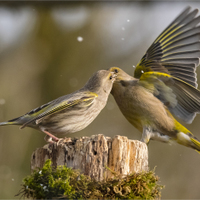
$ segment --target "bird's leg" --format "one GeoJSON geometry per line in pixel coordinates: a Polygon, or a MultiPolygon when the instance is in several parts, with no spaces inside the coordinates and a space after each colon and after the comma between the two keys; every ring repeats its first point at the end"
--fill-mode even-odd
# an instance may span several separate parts
{"type": "Polygon", "coordinates": [[[58,142],[59,141],[59,138],[58,138],[44,129],[41,129],[44,133],[47,134],[47,136],[49,136],[49,137],[45,137],[45,139],[47,142],[53,142],[53,141],[58,142]],[[52,141],[52,140],[54,140],[52,141]]]}
{"type": "Polygon", "coordinates": [[[148,127],[143,127],[143,131],[142,135],[141,142],[143,142],[147,144],[149,143],[151,136],[151,134],[152,130],[148,127]]]}
{"type": "Polygon", "coordinates": [[[48,132],[48,131],[43,128],[40,128],[42,132],[44,132],[46,134],[45,138],[44,138],[46,142],[51,143],[57,142],[55,143],[59,144],[61,142],[72,142],[71,138],[65,138],[67,137],[63,138],[58,138],[52,134],[48,132]]]}

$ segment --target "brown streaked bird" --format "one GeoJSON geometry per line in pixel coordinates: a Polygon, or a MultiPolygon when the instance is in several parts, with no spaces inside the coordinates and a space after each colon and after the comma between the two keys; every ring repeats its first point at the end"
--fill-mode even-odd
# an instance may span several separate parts
{"type": "Polygon", "coordinates": [[[83,129],[89,125],[98,115],[105,106],[112,87],[114,81],[116,76],[115,73],[111,72],[107,70],[99,70],[90,78],[83,88],[70,94],[61,97],[32,110],[24,115],[6,122],[1,122],[0,126],[7,125],[19,125],[23,128],[26,127],[30,127],[41,131],[47,134],[45,138],[46,141],[51,142],[52,140],[59,141],[59,139],[54,135],[62,136],[79,131],[83,129]]]}
{"type": "Polygon", "coordinates": [[[199,64],[200,52],[200,26],[198,26],[200,20],[200,16],[197,16],[198,10],[196,9],[190,12],[190,8],[188,7],[162,32],[149,48],[136,67],[133,77],[124,72],[122,69],[115,67],[110,68],[110,71],[116,73],[117,77],[114,83],[111,93],[114,97],[121,111],[128,121],[139,130],[142,132],[142,141],[148,144],[150,139],[157,140],[164,142],[170,142],[175,141],[178,143],[194,149],[200,152],[200,141],[188,130],[175,119],[175,116],[187,123],[191,123],[196,115],[196,114],[200,112],[200,92],[197,88],[196,68],[199,64]]]}

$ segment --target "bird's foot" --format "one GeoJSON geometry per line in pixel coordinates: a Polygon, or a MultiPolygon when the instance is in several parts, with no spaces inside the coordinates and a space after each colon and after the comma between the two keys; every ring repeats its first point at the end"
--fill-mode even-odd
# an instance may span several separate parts
{"type": "Polygon", "coordinates": [[[72,143],[72,142],[71,138],[65,138],[67,137],[63,138],[58,138],[58,140],[56,141],[52,141],[52,143],[53,143],[57,146],[65,146],[67,142],[68,143],[72,143]]]}
{"type": "Polygon", "coordinates": [[[55,137],[51,137],[48,135],[47,134],[44,138],[45,141],[52,144],[56,143],[62,138],[58,138],[54,136],[55,137]]]}
{"type": "Polygon", "coordinates": [[[72,142],[71,138],[65,138],[67,137],[63,138],[59,138],[59,140],[55,143],[58,145],[66,143],[72,142]]]}

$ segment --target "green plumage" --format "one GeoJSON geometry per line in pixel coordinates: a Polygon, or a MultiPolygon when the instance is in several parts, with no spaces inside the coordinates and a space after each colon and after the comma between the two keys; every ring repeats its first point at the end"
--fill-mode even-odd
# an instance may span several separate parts
{"type": "Polygon", "coordinates": [[[170,142],[175,141],[180,144],[193,148],[198,151],[200,151],[200,143],[197,138],[193,136],[191,132],[178,122],[174,117],[181,119],[187,123],[191,123],[196,115],[196,114],[200,112],[200,92],[197,88],[196,68],[199,64],[200,56],[200,28],[198,25],[200,21],[200,16],[197,16],[198,10],[196,9],[190,12],[190,8],[188,7],[160,34],[150,47],[137,65],[134,73],[134,77],[131,77],[119,68],[112,67],[110,71],[117,73],[117,78],[114,84],[111,92],[123,114],[129,122],[143,133],[141,141],[148,143],[150,139],[158,140],[164,142],[170,142]]]}
{"type": "Polygon", "coordinates": [[[46,138],[47,141],[51,141],[51,139],[58,141],[58,138],[54,135],[63,136],[67,134],[76,132],[81,130],[88,126],[98,115],[105,106],[114,81],[116,76],[113,72],[109,72],[108,70],[101,70],[93,74],[83,88],[70,94],[61,97],[39,107],[34,109],[22,116],[8,121],[0,123],[0,126],[7,125],[21,125],[21,129],[27,126],[42,131],[48,135],[46,138]]]}
{"type": "Polygon", "coordinates": [[[142,74],[142,72],[155,71],[169,74],[182,80],[186,82],[195,87],[197,87],[195,68],[199,65],[200,49],[200,30],[199,32],[200,27],[196,27],[200,21],[200,17],[198,16],[196,17],[198,10],[196,9],[190,13],[190,8],[188,7],[162,32],[149,48],[139,63],[138,63],[134,73],[134,77],[139,78],[142,74]]]}

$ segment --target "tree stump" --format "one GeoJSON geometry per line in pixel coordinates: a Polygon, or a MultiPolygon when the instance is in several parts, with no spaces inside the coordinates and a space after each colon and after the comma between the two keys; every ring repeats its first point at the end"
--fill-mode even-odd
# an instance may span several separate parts
{"type": "Polygon", "coordinates": [[[82,137],[79,139],[74,139],[70,142],[55,144],[48,144],[41,148],[36,149],[33,153],[31,159],[31,170],[38,168],[36,167],[42,168],[44,164],[47,159],[52,159],[53,166],[57,167],[59,165],[65,165],[74,169],[80,169],[82,173],[89,176],[97,181],[100,181],[106,178],[111,178],[113,175],[112,171],[119,173],[117,174],[126,175],[134,172],[138,173],[144,171],[148,171],[148,152],[146,144],[142,142],[135,140],[130,140],[126,137],[122,136],[115,136],[114,138],[106,137],[100,134],[89,137],[82,137]],[[111,170],[107,170],[106,167],[110,168],[111,170]]]}

